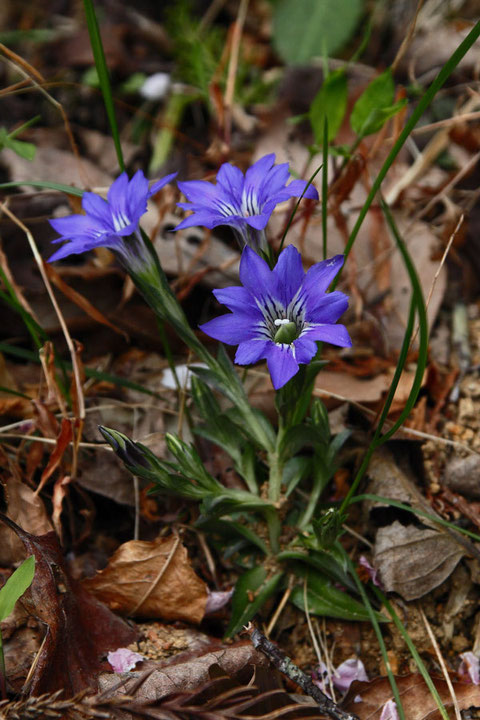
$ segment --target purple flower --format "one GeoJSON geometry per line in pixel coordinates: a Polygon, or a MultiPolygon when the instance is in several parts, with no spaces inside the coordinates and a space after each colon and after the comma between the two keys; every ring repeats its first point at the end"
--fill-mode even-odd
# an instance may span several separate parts
{"type": "Polygon", "coordinates": [[[264,229],[276,205],[292,197],[300,197],[304,192],[304,197],[318,200],[318,194],[315,188],[302,180],[294,180],[286,185],[290,175],[288,163],[274,166],[275,154],[269,154],[260,159],[246,171],[245,175],[236,167],[227,163],[221,166],[216,179],[216,185],[206,181],[193,181],[179,182],[178,186],[189,202],[177,204],[184,209],[194,212],[179,224],[175,230],[201,225],[211,229],[219,225],[228,225],[232,227],[242,244],[251,244],[255,249],[266,246],[264,229]]]}
{"type": "Polygon", "coordinates": [[[324,341],[343,347],[351,347],[351,340],[345,326],[335,324],[348,305],[348,297],[340,291],[329,293],[325,292],[343,264],[344,258],[340,255],[316,264],[305,275],[300,254],[293,246],[289,246],[281,253],[274,269],[270,270],[268,264],[249,247],[244,248],[240,264],[240,277],[243,287],[232,287],[213,291],[217,300],[227,306],[231,313],[216,318],[199,327],[207,334],[227,344],[238,345],[235,362],[241,365],[253,364],[262,359],[266,359],[275,389],[279,389],[299,371],[299,364],[308,364],[318,351],[316,341],[324,341]]]}
{"type": "Polygon", "coordinates": [[[79,254],[97,247],[106,247],[116,252],[127,267],[138,265],[138,255],[143,245],[139,231],[139,220],[147,209],[147,200],[175,177],[176,173],[168,175],[151,186],[141,170],[138,170],[130,181],[125,171],[111,184],[106,201],[95,193],[85,192],[82,198],[82,204],[85,214],[77,214],[62,218],[50,220],[50,224],[62,236],[53,241],[55,243],[69,241],[54,253],[48,260],[52,262],[73,254],[79,254]]]}

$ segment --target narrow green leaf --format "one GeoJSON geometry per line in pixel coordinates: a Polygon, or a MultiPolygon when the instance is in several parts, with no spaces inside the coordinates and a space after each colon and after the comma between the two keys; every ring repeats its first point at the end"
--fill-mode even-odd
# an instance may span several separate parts
{"type": "MultiPolygon", "coordinates": [[[[209,534],[210,538],[215,534],[220,535],[225,540],[232,540],[232,534],[247,540],[251,544],[257,547],[266,555],[268,554],[268,548],[264,541],[255,534],[248,525],[230,519],[226,520],[218,519],[208,519],[201,517],[195,524],[199,529],[209,534]]],[[[245,522],[254,523],[253,516],[246,516],[245,522]]]]}
{"type": "MultiPolygon", "coordinates": [[[[161,398],[160,394],[149,389],[138,383],[133,382],[114,374],[101,371],[86,367],[84,370],[86,376],[99,380],[111,383],[118,386],[128,388],[156,398],[161,398]]],[[[39,363],[38,353],[32,351],[25,348],[17,347],[0,341],[0,352],[32,362],[39,363]]],[[[72,367],[70,363],[66,362],[62,365],[56,356],[55,361],[55,365],[71,371],[72,367]]]]}
{"type": "Polygon", "coordinates": [[[232,617],[226,632],[225,637],[227,638],[231,637],[241,630],[243,626],[248,623],[262,606],[273,594],[276,590],[284,572],[280,572],[269,578],[267,571],[263,566],[259,566],[252,569],[243,574],[237,582],[235,588],[232,600],[232,617]]]}
{"type": "Polygon", "coordinates": [[[375,587],[373,589],[378,598],[383,604],[390,615],[397,629],[403,638],[428,688],[438,707],[440,714],[444,720],[449,720],[450,716],[444,705],[436,687],[412,639],[385,594],[375,587]]]}
{"type": "Polygon", "coordinates": [[[108,69],[99,28],[95,12],[93,0],[84,0],[84,6],[90,41],[94,57],[95,64],[98,74],[101,89],[113,139],[120,169],[124,172],[125,166],[121,145],[120,136],[116,119],[115,110],[108,69]]]}
{"type": "Polygon", "coordinates": [[[23,181],[19,181],[0,183],[0,189],[16,188],[24,186],[42,189],[53,190],[76,196],[82,197],[85,191],[76,187],[53,182],[47,181],[23,181]]]}
{"type": "Polygon", "coordinates": [[[393,674],[382,631],[377,618],[377,614],[373,608],[365,588],[358,577],[354,564],[348,554],[343,550],[346,562],[349,568],[363,602],[378,641],[383,660],[392,690],[393,695],[396,703],[399,716],[399,720],[406,720],[398,688],[393,674]]]}
{"type": "Polygon", "coordinates": [[[5,584],[0,590],[0,621],[4,621],[12,612],[17,601],[24,593],[31,584],[33,580],[35,569],[35,558],[33,555],[24,560],[21,564],[8,579],[5,584]]]}
{"type": "MultiPolygon", "coordinates": [[[[317,145],[323,145],[325,122],[327,122],[328,126],[327,138],[329,143],[334,140],[342,123],[346,111],[348,91],[347,86],[347,78],[344,69],[340,69],[329,74],[322,85],[312,102],[309,112],[309,118],[317,145]]],[[[327,158],[324,153],[323,164],[326,167],[327,158]]]]}
{"type": "Polygon", "coordinates": [[[411,513],[419,517],[422,517],[438,525],[449,529],[453,531],[464,535],[480,543],[480,535],[448,521],[441,517],[428,512],[420,508],[414,507],[390,498],[369,493],[353,496],[351,502],[361,502],[365,500],[383,503],[411,513]]]}
{"type": "MultiPolygon", "coordinates": [[[[369,615],[364,606],[344,592],[334,587],[330,581],[313,570],[308,570],[306,574],[307,580],[307,589],[306,593],[309,613],[341,619],[357,621],[364,621],[369,619],[369,615]]],[[[305,610],[303,585],[294,588],[290,597],[291,602],[301,610],[305,610]]],[[[386,617],[377,612],[378,621],[388,622],[386,617]]]]}

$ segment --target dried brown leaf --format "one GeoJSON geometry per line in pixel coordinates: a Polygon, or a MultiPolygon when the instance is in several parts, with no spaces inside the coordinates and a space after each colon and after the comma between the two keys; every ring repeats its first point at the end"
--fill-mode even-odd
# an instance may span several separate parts
{"type": "MultiPolygon", "coordinates": [[[[25,529],[35,535],[42,535],[52,530],[52,526],[49,519],[42,499],[34,493],[32,489],[13,473],[9,473],[2,482],[7,508],[7,514],[12,520],[25,529]]],[[[5,526],[0,523],[0,565],[8,567],[19,561],[25,557],[25,552],[23,544],[20,539],[5,526]]],[[[0,457],[3,467],[8,466],[8,460],[6,456],[0,457]]]]}
{"type": "MultiPolygon", "coordinates": [[[[386,590],[398,592],[405,600],[412,600],[421,597],[442,583],[451,574],[463,555],[471,549],[476,554],[471,544],[460,536],[441,527],[426,518],[417,518],[412,514],[410,518],[405,519],[404,515],[377,530],[374,551],[374,564],[378,571],[386,590]]],[[[428,513],[434,517],[436,514],[404,471],[397,464],[391,452],[383,448],[375,453],[369,467],[370,482],[367,492],[396,500],[428,513]]],[[[370,511],[379,517],[388,506],[378,503],[370,507],[370,511]]]]}
{"type": "Polygon", "coordinates": [[[107,567],[92,578],[84,581],[84,586],[113,610],[124,615],[147,618],[161,618],[169,620],[182,620],[195,623],[201,621],[204,615],[207,598],[207,587],[194,572],[190,564],[186,549],[174,535],[167,538],[158,538],[152,542],[132,540],[121,545],[112,557],[107,567]]]}

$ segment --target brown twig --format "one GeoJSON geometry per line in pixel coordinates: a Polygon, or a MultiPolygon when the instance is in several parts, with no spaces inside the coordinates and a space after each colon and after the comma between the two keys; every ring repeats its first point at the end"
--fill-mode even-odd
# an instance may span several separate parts
{"type": "Polygon", "coordinates": [[[335,720],[359,720],[358,716],[344,711],[315,685],[310,677],[294,664],[288,656],[269,640],[251,623],[244,629],[249,635],[253,646],[267,657],[279,671],[303,689],[305,693],[312,697],[319,706],[319,710],[335,720]]]}

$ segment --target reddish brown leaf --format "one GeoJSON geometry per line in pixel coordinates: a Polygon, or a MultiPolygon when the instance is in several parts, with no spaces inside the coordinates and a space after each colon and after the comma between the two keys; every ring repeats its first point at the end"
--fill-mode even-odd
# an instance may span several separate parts
{"type": "MultiPolygon", "coordinates": [[[[355,681],[352,685],[342,706],[348,711],[353,712],[362,720],[379,720],[383,707],[387,701],[393,698],[392,690],[388,678],[381,677],[368,682],[361,682],[355,681]],[[361,698],[361,702],[354,701],[359,694],[361,698]]],[[[441,715],[434,699],[420,674],[409,675],[397,677],[396,680],[405,715],[408,720],[441,720],[441,715]]],[[[455,695],[461,710],[474,706],[480,706],[480,687],[472,684],[453,682],[455,695]]],[[[451,718],[455,717],[452,699],[445,680],[438,678],[432,678],[439,694],[451,718]]]]}
{"type": "Polygon", "coordinates": [[[35,576],[30,590],[23,599],[31,614],[46,625],[46,634],[30,680],[30,692],[34,695],[62,689],[68,698],[86,687],[96,687],[103,657],[108,651],[127,645],[135,639],[136,633],[102,604],[88,594],[80,584],[69,576],[64,565],[62,553],[54,531],[38,537],[29,534],[1,513],[0,518],[22,541],[28,554],[34,554],[36,559],[35,576]]]}
{"type": "Polygon", "coordinates": [[[72,439],[72,423],[70,419],[66,418],[62,418],[61,430],[54,449],[52,452],[47,465],[42,474],[41,479],[36,491],[37,495],[41,490],[47,481],[60,464],[65,451],[72,439]]]}

